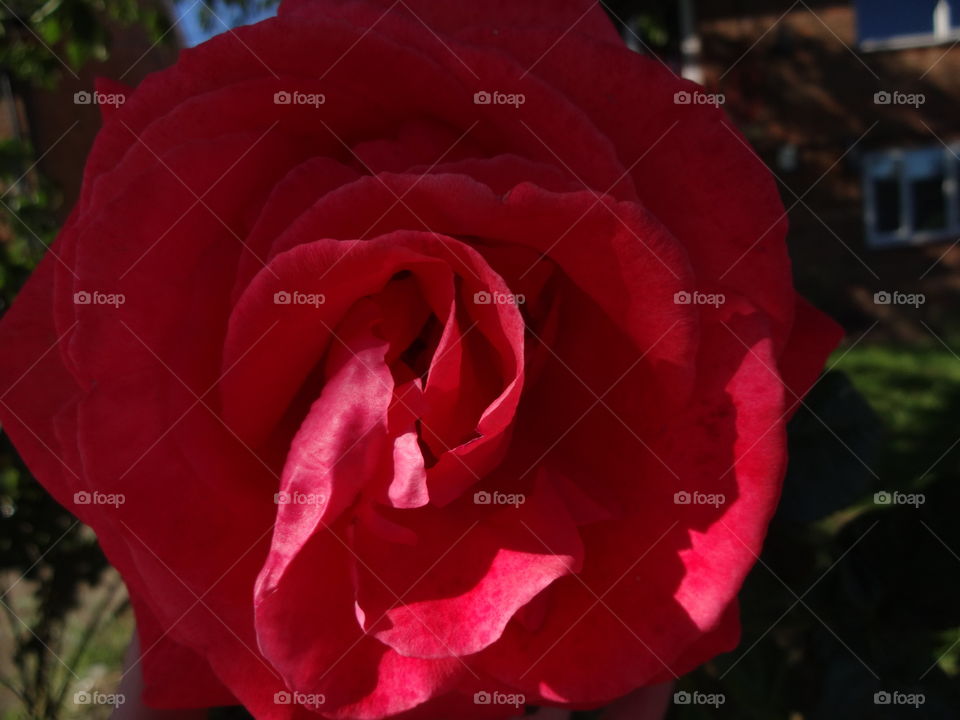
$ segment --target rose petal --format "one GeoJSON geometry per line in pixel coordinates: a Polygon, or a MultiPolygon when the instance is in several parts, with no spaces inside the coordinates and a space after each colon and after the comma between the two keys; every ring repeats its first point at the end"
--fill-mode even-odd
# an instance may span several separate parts
{"type": "Polygon", "coordinates": [[[418,534],[418,548],[390,544],[358,527],[353,545],[357,557],[365,559],[358,568],[357,601],[365,619],[365,629],[404,656],[428,658],[458,657],[475,653],[497,640],[514,614],[556,579],[577,570],[583,557],[578,535],[563,506],[546,485],[542,485],[517,507],[505,506],[490,514],[478,515],[476,508],[464,507],[472,498],[460,500],[458,506],[440,510],[425,508],[413,515],[396,518],[418,534]]]}

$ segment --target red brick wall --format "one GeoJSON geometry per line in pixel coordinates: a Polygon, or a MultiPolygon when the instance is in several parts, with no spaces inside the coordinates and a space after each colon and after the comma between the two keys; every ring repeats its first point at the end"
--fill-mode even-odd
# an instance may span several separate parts
{"type": "Polygon", "coordinates": [[[800,287],[855,331],[881,317],[894,322],[881,323],[889,331],[908,340],[917,334],[916,312],[896,323],[898,310],[872,304],[873,292],[883,289],[925,293],[928,297],[922,312],[924,321],[941,328],[950,324],[949,310],[960,305],[960,246],[950,248],[954,240],[908,249],[869,250],[865,243],[859,158],[864,151],[899,146],[940,146],[937,136],[948,143],[960,139],[960,46],[945,45],[896,51],[862,52],[857,47],[855,10],[851,2],[810,2],[797,4],[764,0],[702,0],[696,3],[707,85],[726,95],[726,107],[769,166],[780,176],[782,197],[788,208],[804,197],[790,212],[790,243],[800,287]],[[878,90],[924,93],[927,102],[920,108],[874,105],[873,96],[878,90]],[[799,148],[797,170],[788,173],[776,165],[777,150],[788,142],[799,148]],[[945,253],[935,269],[922,276],[945,253]],[[850,147],[866,132],[853,151],[850,147]]]}

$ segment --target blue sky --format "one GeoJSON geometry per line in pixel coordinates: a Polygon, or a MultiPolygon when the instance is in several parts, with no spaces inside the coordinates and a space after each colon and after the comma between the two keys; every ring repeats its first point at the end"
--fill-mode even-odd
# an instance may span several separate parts
{"type": "Polygon", "coordinates": [[[246,18],[235,8],[226,7],[220,0],[214,0],[205,4],[224,22],[219,22],[214,17],[214,25],[209,31],[201,28],[199,17],[204,0],[177,0],[174,4],[175,20],[179,19],[177,27],[182,33],[187,45],[192,46],[196,45],[219,33],[224,32],[227,28],[258,21],[276,14],[276,6],[267,11],[263,11],[246,18]]]}
{"type": "MultiPolygon", "coordinates": [[[[938,0],[856,0],[860,40],[881,39],[904,35],[915,35],[930,34],[933,30],[933,19],[938,0]]],[[[960,5],[956,0],[950,2],[952,13],[952,25],[956,26],[958,18],[957,9],[960,5]]]]}

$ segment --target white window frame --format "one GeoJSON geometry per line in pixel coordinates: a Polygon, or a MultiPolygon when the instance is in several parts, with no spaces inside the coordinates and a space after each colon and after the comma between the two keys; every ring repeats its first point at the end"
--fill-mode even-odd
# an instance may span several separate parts
{"type": "MultiPolygon", "coordinates": [[[[951,10],[960,15],[960,0],[939,0],[939,4],[935,7],[931,21],[931,32],[927,33],[895,35],[879,39],[858,40],[859,48],[865,52],[871,52],[933,46],[954,42],[960,40],[960,27],[954,28],[950,26],[951,10]]],[[[855,1],[854,6],[855,13],[859,11],[855,1]]]]}
{"type": "Polygon", "coordinates": [[[862,183],[863,190],[864,222],[867,246],[876,249],[890,247],[915,246],[960,237],[960,144],[949,147],[931,146],[912,148],[899,148],[868,153],[864,157],[862,183]],[[913,197],[909,187],[910,179],[906,170],[906,158],[913,153],[925,153],[942,152],[945,167],[943,189],[946,205],[946,226],[940,230],[918,232],[914,230],[915,223],[913,197]],[[894,162],[899,189],[900,209],[899,227],[894,232],[881,232],[876,228],[877,214],[877,204],[874,181],[878,176],[877,169],[894,162]]]}

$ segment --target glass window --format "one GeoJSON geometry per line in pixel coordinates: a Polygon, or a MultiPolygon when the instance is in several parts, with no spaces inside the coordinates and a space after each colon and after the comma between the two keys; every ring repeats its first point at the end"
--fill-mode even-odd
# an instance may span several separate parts
{"type": "Polygon", "coordinates": [[[959,164],[953,150],[939,147],[913,150],[894,150],[867,154],[864,165],[864,185],[865,219],[868,245],[877,246],[931,242],[954,236],[960,231],[960,199],[958,189],[959,164]]]}
{"type": "Polygon", "coordinates": [[[894,233],[900,229],[901,223],[902,205],[900,201],[900,184],[898,166],[898,162],[892,158],[878,158],[873,166],[871,175],[873,186],[874,223],[876,231],[883,234],[894,233]]]}
{"type": "Polygon", "coordinates": [[[947,199],[945,193],[946,171],[946,159],[943,152],[938,150],[910,152],[906,157],[904,170],[913,211],[913,230],[917,232],[945,230],[948,226],[947,215],[947,199]]]}

